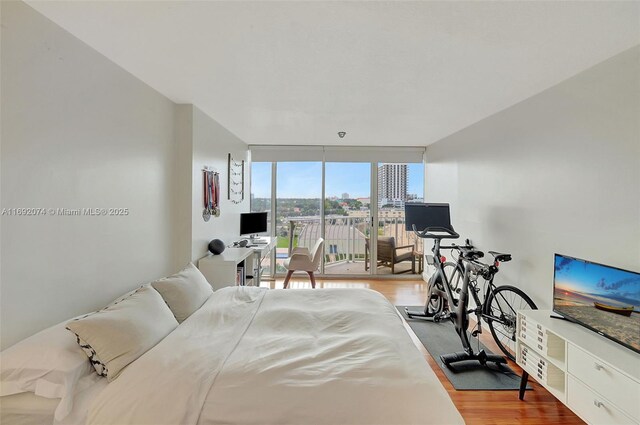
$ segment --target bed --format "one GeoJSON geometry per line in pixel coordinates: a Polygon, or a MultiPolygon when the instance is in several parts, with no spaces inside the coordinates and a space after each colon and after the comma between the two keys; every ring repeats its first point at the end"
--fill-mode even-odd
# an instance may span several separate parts
{"type": "Polygon", "coordinates": [[[410,338],[396,309],[379,293],[365,289],[275,290],[247,287],[230,287],[216,291],[194,312],[153,347],[123,369],[117,377],[107,384],[101,379],[99,391],[92,385],[93,394],[73,407],[70,415],[58,423],[70,423],[68,417],[78,417],[78,423],[107,425],[144,424],[418,424],[461,424],[463,420],[443,387],[410,338]]]}

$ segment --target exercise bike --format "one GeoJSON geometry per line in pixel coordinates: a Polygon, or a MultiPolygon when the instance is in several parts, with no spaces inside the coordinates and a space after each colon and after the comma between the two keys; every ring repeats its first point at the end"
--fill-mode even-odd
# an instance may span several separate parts
{"type": "Polygon", "coordinates": [[[426,227],[423,231],[418,231],[414,223],[413,229],[417,236],[421,238],[435,240],[432,248],[433,258],[433,264],[436,270],[429,280],[428,285],[428,298],[423,311],[417,311],[405,307],[405,312],[409,318],[421,318],[439,322],[449,318],[454,324],[455,330],[461,341],[464,351],[442,355],[441,360],[448,368],[453,363],[472,360],[478,361],[482,366],[488,362],[497,363],[507,363],[506,359],[502,356],[486,352],[482,350],[475,352],[471,346],[468,336],[469,318],[468,302],[469,294],[469,277],[472,271],[470,262],[463,261],[465,269],[462,285],[457,291],[453,289],[444,270],[445,258],[440,254],[440,249],[459,249],[465,260],[475,260],[482,257],[483,253],[476,250],[468,244],[464,247],[459,247],[455,245],[447,246],[441,246],[442,239],[456,239],[461,236],[450,227],[426,227]],[[453,294],[459,290],[459,298],[453,294]]]}

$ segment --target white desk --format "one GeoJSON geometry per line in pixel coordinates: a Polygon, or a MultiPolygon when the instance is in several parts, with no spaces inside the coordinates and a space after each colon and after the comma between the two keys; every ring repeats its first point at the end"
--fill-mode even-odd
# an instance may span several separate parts
{"type": "Polygon", "coordinates": [[[214,255],[210,254],[202,258],[198,262],[198,267],[205,277],[215,290],[223,287],[235,285],[237,268],[239,264],[244,263],[245,273],[253,275],[253,281],[247,283],[256,286],[260,286],[261,262],[270,252],[276,245],[276,238],[260,238],[268,243],[249,247],[239,248],[227,248],[219,255],[214,255]]]}

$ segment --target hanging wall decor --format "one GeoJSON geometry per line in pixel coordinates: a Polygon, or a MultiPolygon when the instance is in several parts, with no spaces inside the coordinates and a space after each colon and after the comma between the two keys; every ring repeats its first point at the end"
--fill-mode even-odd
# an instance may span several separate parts
{"type": "Polygon", "coordinates": [[[245,162],[244,160],[238,161],[234,160],[230,152],[228,155],[228,200],[229,200],[236,204],[241,203],[244,199],[244,168],[245,162]]]}
{"type": "Polygon", "coordinates": [[[203,186],[204,190],[203,195],[204,208],[202,216],[205,222],[209,221],[211,216],[219,217],[220,213],[220,199],[219,195],[220,191],[219,178],[219,173],[211,170],[206,167],[203,170],[203,186]]]}

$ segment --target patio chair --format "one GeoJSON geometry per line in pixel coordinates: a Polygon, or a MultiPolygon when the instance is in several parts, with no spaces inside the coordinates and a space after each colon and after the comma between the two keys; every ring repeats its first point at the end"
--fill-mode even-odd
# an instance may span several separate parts
{"type": "MultiPolygon", "coordinates": [[[[396,247],[394,237],[379,236],[377,243],[377,258],[378,256],[377,266],[386,266],[391,268],[392,274],[395,274],[395,264],[406,261],[411,261],[411,269],[401,272],[403,273],[410,272],[415,275],[415,262],[416,256],[414,252],[414,244],[396,247]],[[400,250],[408,250],[405,252],[399,253],[400,250]]],[[[370,242],[369,238],[365,238],[365,270],[368,270],[369,262],[369,246],[370,242]]]]}

